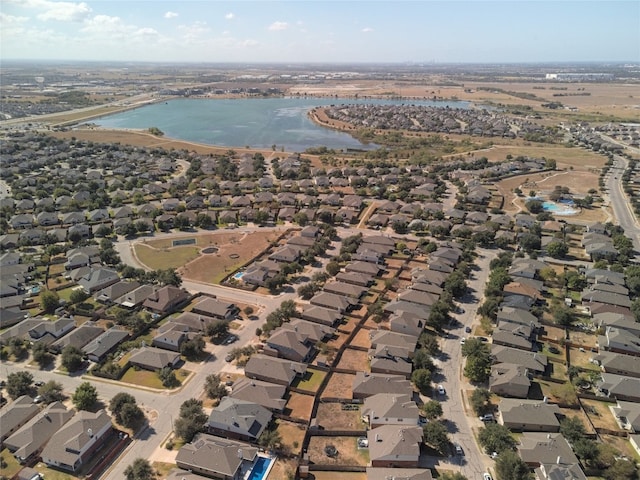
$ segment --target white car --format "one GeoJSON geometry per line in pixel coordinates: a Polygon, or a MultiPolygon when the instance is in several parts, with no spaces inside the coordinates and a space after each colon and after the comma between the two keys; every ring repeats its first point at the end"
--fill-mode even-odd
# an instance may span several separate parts
{"type": "Polygon", "coordinates": [[[492,480],[492,478],[490,474],[488,473],[484,473],[483,476],[483,480],[492,480]]]}
{"type": "Polygon", "coordinates": [[[460,344],[463,345],[465,344],[466,340],[465,336],[464,338],[463,336],[460,341],[460,344]]]}
{"type": "Polygon", "coordinates": [[[445,395],[446,392],[443,386],[442,385],[438,385],[437,390],[438,394],[441,395],[445,395]]]}

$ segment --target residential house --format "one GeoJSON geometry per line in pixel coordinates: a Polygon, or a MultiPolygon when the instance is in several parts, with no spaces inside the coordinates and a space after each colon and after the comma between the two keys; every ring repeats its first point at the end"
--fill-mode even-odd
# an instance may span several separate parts
{"type": "Polygon", "coordinates": [[[106,331],[101,327],[92,322],[85,322],[85,323],[76,328],[68,334],[57,340],[50,345],[50,349],[57,352],[61,352],[65,347],[70,346],[81,349],[90,342],[106,331]]]}
{"type": "Polygon", "coordinates": [[[323,291],[340,295],[345,295],[355,299],[359,299],[369,290],[365,287],[352,284],[346,283],[338,281],[329,281],[323,286],[323,291]]]}
{"type": "Polygon", "coordinates": [[[616,405],[609,407],[620,427],[633,433],[640,433],[640,403],[634,402],[617,401],[616,405]]]}
{"type": "Polygon", "coordinates": [[[153,347],[143,346],[132,351],[128,361],[132,365],[146,370],[157,371],[166,367],[175,368],[181,361],[180,353],[175,352],[171,352],[167,350],[153,347]]]}
{"type": "Polygon", "coordinates": [[[288,400],[284,399],[287,390],[286,386],[258,380],[241,377],[232,384],[231,389],[230,397],[235,399],[255,402],[256,403],[275,412],[282,412],[288,400]]]}
{"type": "Polygon", "coordinates": [[[417,467],[420,455],[420,447],[423,441],[423,431],[421,427],[417,426],[391,425],[385,425],[369,430],[367,434],[369,449],[369,454],[372,467],[385,467],[390,468],[397,467],[408,468],[417,467]]]}
{"type": "Polygon", "coordinates": [[[618,400],[634,402],[640,402],[640,378],[636,378],[623,376],[604,372],[601,375],[601,380],[597,386],[598,390],[603,394],[611,398],[618,400]]]}
{"type": "Polygon", "coordinates": [[[54,434],[41,453],[42,461],[50,467],[76,472],[93,456],[98,449],[102,447],[112,432],[112,420],[103,408],[96,413],[81,410],[54,434]]]}
{"type": "Polygon", "coordinates": [[[535,468],[543,464],[574,465],[580,464],[570,445],[561,433],[525,432],[520,438],[520,442],[517,448],[518,453],[523,461],[531,467],[535,468]]]}
{"type": "Polygon", "coordinates": [[[264,352],[267,354],[276,356],[297,362],[307,363],[315,353],[315,349],[312,342],[309,337],[294,329],[282,328],[277,328],[265,343],[264,352]]]}
{"type": "Polygon", "coordinates": [[[349,263],[345,267],[345,271],[348,272],[358,273],[368,275],[372,277],[377,277],[381,272],[383,268],[379,265],[362,261],[357,261],[349,263]]]}
{"type": "Polygon", "coordinates": [[[160,314],[169,313],[185,302],[189,300],[190,294],[185,290],[171,285],[167,285],[162,287],[147,297],[142,304],[143,307],[160,314]]]}
{"type": "Polygon", "coordinates": [[[195,436],[192,442],[181,447],[176,456],[176,462],[177,466],[188,471],[204,475],[209,478],[224,480],[236,480],[243,477],[246,472],[250,471],[257,458],[258,448],[242,442],[201,433],[195,436]]]}
{"type": "Polygon", "coordinates": [[[489,391],[496,394],[504,397],[527,398],[531,382],[526,368],[520,365],[504,363],[492,365],[489,381],[489,391]]]}
{"type": "Polygon", "coordinates": [[[207,429],[210,434],[222,436],[229,439],[240,440],[255,442],[267,427],[272,418],[272,412],[266,408],[254,402],[233,398],[227,396],[221,399],[219,404],[212,410],[207,423],[207,429]]]}
{"type": "Polygon", "coordinates": [[[324,342],[330,340],[335,334],[335,329],[329,326],[297,318],[296,318],[284,323],[278,328],[292,330],[299,333],[313,343],[324,342]]]}
{"type": "Polygon", "coordinates": [[[0,444],[17,430],[24,425],[40,411],[39,406],[33,402],[33,398],[23,395],[9,402],[0,409],[0,444]]]}
{"type": "Polygon", "coordinates": [[[418,337],[423,332],[426,322],[423,318],[408,312],[400,311],[391,315],[389,319],[389,327],[392,332],[418,337]]]}
{"type": "Polygon", "coordinates": [[[348,312],[357,305],[357,301],[351,298],[326,292],[319,292],[310,299],[310,304],[321,307],[332,309],[342,313],[348,312]]]}
{"type": "Polygon", "coordinates": [[[127,281],[123,280],[116,283],[96,292],[94,295],[95,300],[102,303],[109,303],[113,302],[118,298],[140,287],[140,283],[136,281],[127,281]]]}
{"type": "Polygon", "coordinates": [[[637,336],[626,330],[610,326],[606,327],[604,336],[599,334],[597,344],[599,349],[616,353],[638,357],[640,357],[640,337],[637,336]]]}
{"type": "Polygon", "coordinates": [[[245,376],[249,378],[273,383],[288,386],[295,380],[304,376],[306,372],[307,368],[306,364],[280,358],[272,357],[262,354],[253,354],[245,366],[245,376]]]}
{"type": "Polygon", "coordinates": [[[560,428],[560,419],[564,417],[557,405],[535,400],[511,399],[504,398],[500,401],[499,408],[500,414],[498,418],[499,423],[509,428],[510,430],[520,432],[558,432],[560,428]]]}
{"type": "Polygon", "coordinates": [[[101,334],[82,348],[82,351],[87,355],[88,359],[94,362],[101,362],[110,353],[123,341],[129,337],[129,333],[127,331],[112,327],[101,334]]]}
{"type": "Polygon", "coordinates": [[[205,297],[194,305],[192,311],[195,314],[205,315],[220,320],[230,320],[238,314],[239,310],[235,304],[210,297],[205,297]]]}
{"type": "Polygon", "coordinates": [[[368,424],[371,429],[388,424],[413,426],[418,425],[419,417],[419,409],[409,394],[376,394],[369,397],[365,398],[361,412],[363,420],[368,424]]]}
{"type": "MultiPolygon", "coordinates": [[[[586,476],[579,464],[566,464],[551,463],[547,464],[542,464],[537,468],[535,470],[535,474],[538,480],[587,480],[586,476]]],[[[561,456],[559,461],[562,461],[561,456]]]]}
{"type": "Polygon", "coordinates": [[[519,365],[525,368],[531,373],[539,374],[543,375],[548,370],[548,356],[534,352],[530,352],[515,348],[495,344],[491,344],[491,355],[493,363],[498,364],[502,363],[519,365]]]}
{"type": "Polygon", "coordinates": [[[366,467],[366,480],[373,480],[433,480],[433,479],[430,469],[420,468],[394,468],[372,467],[366,467]]]}
{"type": "Polygon", "coordinates": [[[362,274],[353,272],[340,272],[335,276],[335,280],[341,284],[349,284],[358,286],[363,287],[369,287],[373,282],[373,277],[369,275],[362,274]]]}
{"type": "Polygon", "coordinates": [[[315,306],[305,306],[299,316],[302,319],[328,326],[333,327],[342,320],[343,316],[340,312],[331,309],[315,306]]]}
{"type": "Polygon", "coordinates": [[[640,363],[637,357],[617,353],[609,351],[599,351],[598,355],[593,355],[592,360],[601,366],[602,371],[619,375],[640,378],[640,363]]]}
{"type": "Polygon", "coordinates": [[[26,463],[37,456],[48,441],[58,430],[73,417],[73,411],[69,410],[60,402],[55,402],[50,404],[43,410],[32,418],[4,441],[4,445],[14,456],[21,464],[26,463]]]}
{"type": "Polygon", "coordinates": [[[180,352],[181,345],[187,340],[189,339],[187,332],[176,328],[176,329],[165,331],[155,336],[152,341],[152,346],[158,348],[175,352],[180,352]]]}
{"type": "Polygon", "coordinates": [[[103,289],[120,281],[117,271],[107,268],[99,267],[97,268],[92,268],[90,272],[78,280],[78,284],[83,287],[84,291],[89,294],[103,289]]]}
{"type": "Polygon", "coordinates": [[[47,345],[54,342],[75,328],[75,321],[68,317],[63,317],[53,321],[44,321],[30,329],[28,332],[30,338],[34,342],[41,342],[47,345]]]}
{"type": "Polygon", "coordinates": [[[357,372],[353,381],[352,388],[352,398],[357,399],[363,399],[373,395],[382,393],[393,394],[407,394],[411,395],[413,391],[410,381],[403,376],[399,375],[392,375],[361,372],[357,372]]]}

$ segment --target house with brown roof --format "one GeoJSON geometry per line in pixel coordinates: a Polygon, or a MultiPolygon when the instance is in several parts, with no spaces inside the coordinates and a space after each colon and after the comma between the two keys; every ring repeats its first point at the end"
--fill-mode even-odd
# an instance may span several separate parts
{"type": "Polygon", "coordinates": [[[395,468],[373,467],[366,467],[366,480],[388,480],[392,479],[397,480],[433,480],[433,478],[430,470],[425,468],[395,468]]]}
{"type": "Polygon", "coordinates": [[[239,310],[236,305],[230,302],[223,301],[216,298],[205,297],[194,305],[191,311],[195,314],[199,314],[221,320],[229,320],[238,314],[239,310]]]}
{"type": "Polygon", "coordinates": [[[520,438],[520,442],[517,448],[518,453],[523,461],[528,465],[534,468],[544,464],[578,465],[579,462],[570,445],[561,433],[524,432],[520,438]]]}
{"type": "Polygon", "coordinates": [[[391,467],[413,468],[417,467],[420,455],[420,447],[423,441],[423,431],[421,427],[417,426],[389,425],[385,425],[369,430],[367,434],[369,449],[369,454],[372,467],[391,467]]]}
{"type": "Polygon", "coordinates": [[[527,398],[531,382],[527,373],[527,369],[520,365],[504,363],[492,365],[489,381],[489,391],[496,394],[504,397],[527,398]]]}
{"type": "Polygon", "coordinates": [[[174,310],[181,304],[185,302],[190,298],[190,294],[186,290],[170,285],[166,285],[153,293],[142,303],[143,307],[157,313],[168,313],[174,310]]]}
{"type": "Polygon", "coordinates": [[[409,394],[376,394],[369,397],[365,398],[361,412],[362,418],[369,426],[372,429],[382,425],[404,425],[413,426],[418,425],[419,417],[419,409],[409,394]]]}
{"type": "Polygon", "coordinates": [[[241,377],[235,381],[231,387],[231,392],[229,396],[236,399],[243,400],[252,401],[275,412],[282,412],[288,400],[284,399],[287,390],[286,386],[258,380],[241,377]]]}
{"type": "Polygon", "coordinates": [[[333,327],[344,317],[339,311],[312,305],[303,307],[303,311],[299,315],[300,318],[316,323],[333,327]]]}
{"type": "Polygon", "coordinates": [[[258,448],[242,442],[206,434],[199,432],[190,443],[185,445],[177,452],[176,461],[177,467],[211,478],[222,480],[228,480],[242,478],[245,473],[251,470],[257,458],[258,448]]]}
{"type": "Polygon", "coordinates": [[[346,283],[339,281],[329,281],[323,286],[323,291],[340,295],[345,295],[355,299],[359,299],[369,290],[366,287],[353,284],[346,283]]]}
{"type": "Polygon", "coordinates": [[[256,379],[281,385],[289,386],[295,379],[303,376],[306,372],[307,368],[306,364],[293,361],[281,358],[273,357],[262,354],[253,354],[245,366],[245,376],[252,379],[256,379]]]}
{"type": "Polygon", "coordinates": [[[175,368],[181,361],[180,354],[163,349],[152,347],[143,346],[132,351],[129,360],[128,360],[131,365],[147,370],[155,371],[160,370],[165,367],[175,368]]]}
{"type": "Polygon", "coordinates": [[[357,399],[363,399],[373,395],[382,393],[397,394],[407,394],[411,395],[413,391],[410,381],[400,375],[381,374],[361,372],[357,372],[353,381],[352,388],[352,398],[357,399]]]}
{"type": "Polygon", "coordinates": [[[550,404],[537,400],[513,399],[504,398],[500,401],[499,410],[498,422],[513,431],[518,432],[558,432],[560,428],[560,420],[564,417],[558,405],[550,404]]]}
{"type": "Polygon", "coordinates": [[[330,309],[335,310],[341,313],[347,312],[356,306],[359,302],[349,297],[334,294],[326,292],[319,292],[310,299],[310,304],[313,305],[330,309]]]}
{"type": "Polygon", "coordinates": [[[297,362],[307,363],[315,353],[315,349],[312,342],[308,336],[294,329],[284,328],[277,328],[265,343],[264,352],[269,355],[273,355],[297,362]]]}
{"type": "Polygon", "coordinates": [[[219,404],[212,410],[207,423],[207,429],[209,434],[223,436],[228,439],[241,440],[255,442],[265,430],[272,418],[272,412],[266,408],[252,401],[243,400],[226,396],[220,400],[219,404]]]}

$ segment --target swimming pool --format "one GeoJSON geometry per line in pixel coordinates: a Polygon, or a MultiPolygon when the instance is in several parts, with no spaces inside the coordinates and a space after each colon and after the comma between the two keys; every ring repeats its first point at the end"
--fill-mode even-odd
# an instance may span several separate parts
{"type": "Polygon", "coordinates": [[[263,480],[266,476],[274,460],[274,459],[266,457],[259,456],[250,474],[247,478],[247,480],[263,480]]]}
{"type": "Polygon", "coordinates": [[[243,277],[244,273],[244,272],[241,271],[236,273],[233,276],[234,279],[239,280],[243,277]]]}
{"type": "Polygon", "coordinates": [[[578,210],[571,208],[571,204],[559,204],[555,202],[545,201],[543,204],[543,210],[553,213],[557,215],[572,215],[578,213],[578,210]]]}

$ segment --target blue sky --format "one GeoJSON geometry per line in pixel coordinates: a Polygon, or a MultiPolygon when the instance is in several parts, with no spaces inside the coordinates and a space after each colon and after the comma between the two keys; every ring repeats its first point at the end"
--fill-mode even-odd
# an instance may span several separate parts
{"type": "Polygon", "coordinates": [[[331,1],[297,0],[293,1],[134,0],[82,1],[24,0],[0,0],[0,59],[93,60],[99,61],[274,62],[438,62],[481,62],[640,61],[640,1],[577,1],[569,0],[535,1],[507,0],[500,1],[462,0],[434,1],[425,0],[331,1]]]}

